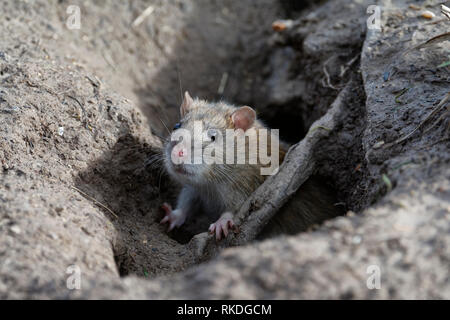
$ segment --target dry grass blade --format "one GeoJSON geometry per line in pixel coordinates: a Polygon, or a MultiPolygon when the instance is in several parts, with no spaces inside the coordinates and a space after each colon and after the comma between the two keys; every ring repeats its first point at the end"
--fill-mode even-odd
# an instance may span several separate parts
{"type": "MultiPolygon", "coordinates": [[[[448,33],[441,34],[430,39],[417,45],[402,52],[397,53],[394,57],[393,61],[399,61],[401,56],[402,57],[415,50],[416,50],[432,46],[433,45],[446,41],[450,41],[450,32],[446,32],[448,33]]],[[[392,74],[392,72],[394,68],[393,63],[391,63],[384,73],[390,75],[386,78],[389,79],[392,74]]]]}
{"type": "Polygon", "coordinates": [[[155,9],[154,6],[149,6],[133,21],[132,26],[134,28],[138,27],[145,19],[153,13],[155,9]]]}
{"type": "Polygon", "coordinates": [[[450,8],[446,7],[445,5],[441,5],[441,11],[443,15],[445,15],[450,21],[450,8]]]}
{"type": "Polygon", "coordinates": [[[405,141],[408,139],[418,130],[430,119],[436,115],[440,110],[442,110],[450,98],[450,92],[446,94],[446,95],[435,108],[422,122],[409,133],[405,136],[397,140],[390,144],[387,144],[383,147],[390,147],[394,145],[396,145],[405,141]]]}
{"type": "Polygon", "coordinates": [[[96,204],[100,206],[106,210],[110,213],[116,218],[118,219],[119,217],[109,208],[105,205],[101,203],[94,198],[90,196],[84,192],[77,188],[73,186],[70,187],[75,190],[87,198],[94,202],[94,204],[96,204]]]}
{"type": "Polygon", "coordinates": [[[414,50],[416,50],[424,48],[429,47],[435,44],[450,40],[450,32],[448,32],[434,37],[414,47],[409,49],[402,54],[405,55],[410,52],[414,50]]]}

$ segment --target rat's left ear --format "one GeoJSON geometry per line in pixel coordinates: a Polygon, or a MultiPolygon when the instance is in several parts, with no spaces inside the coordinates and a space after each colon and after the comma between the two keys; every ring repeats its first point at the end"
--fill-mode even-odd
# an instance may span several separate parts
{"type": "Polygon", "coordinates": [[[180,113],[181,117],[185,117],[184,116],[193,106],[193,102],[194,102],[188,91],[186,91],[184,97],[183,101],[180,107],[180,113]]]}
{"type": "Polygon", "coordinates": [[[232,121],[236,129],[241,129],[245,131],[252,127],[255,121],[256,117],[256,112],[251,107],[247,106],[243,106],[234,111],[231,116],[232,121]]]}

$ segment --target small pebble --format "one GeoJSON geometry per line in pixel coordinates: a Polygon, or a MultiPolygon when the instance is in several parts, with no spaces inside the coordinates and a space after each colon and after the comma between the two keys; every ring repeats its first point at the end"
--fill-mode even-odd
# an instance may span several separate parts
{"type": "Polygon", "coordinates": [[[13,233],[18,234],[22,233],[21,232],[21,230],[19,226],[15,225],[10,228],[10,229],[13,233]]]}
{"type": "Polygon", "coordinates": [[[359,235],[355,235],[352,239],[352,243],[355,244],[360,244],[362,241],[362,237],[359,235]]]}
{"type": "Polygon", "coordinates": [[[278,20],[272,23],[272,29],[277,32],[280,32],[290,28],[293,26],[293,21],[291,20],[278,20]]]}
{"type": "Polygon", "coordinates": [[[384,141],[380,141],[378,142],[373,145],[373,149],[378,149],[386,143],[384,141]]]}
{"type": "Polygon", "coordinates": [[[436,15],[432,12],[427,10],[427,11],[422,12],[421,15],[424,18],[430,20],[434,18],[435,16],[436,15]]]}

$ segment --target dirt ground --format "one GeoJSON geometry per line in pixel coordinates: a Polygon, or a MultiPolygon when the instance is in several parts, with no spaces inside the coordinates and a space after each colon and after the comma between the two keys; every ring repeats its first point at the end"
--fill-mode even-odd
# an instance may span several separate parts
{"type": "Polygon", "coordinates": [[[0,31],[0,298],[103,298],[138,299],[213,298],[251,299],[255,298],[322,299],[450,298],[449,272],[450,258],[450,113],[444,108],[404,142],[395,143],[423,122],[449,92],[450,68],[438,66],[449,59],[449,41],[406,52],[410,48],[449,30],[450,21],[440,21],[439,1],[421,1],[416,3],[438,15],[431,23],[405,1],[305,1],[303,5],[281,0],[241,1],[172,0],[168,1],[3,1],[0,31]],[[253,106],[268,125],[280,129],[282,139],[294,143],[302,139],[314,122],[324,115],[349,80],[354,86],[351,96],[346,97],[342,126],[316,149],[320,164],[317,173],[335,193],[347,213],[297,236],[284,236],[227,249],[210,261],[198,265],[189,239],[193,236],[181,231],[169,233],[159,223],[163,201],[174,203],[178,189],[160,167],[148,164],[148,159],[157,153],[167,132],[177,120],[182,91],[187,90],[194,96],[253,106]],[[375,2],[381,7],[381,30],[367,30],[367,7],[375,2]],[[66,27],[68,5],[78,5],[81,10],[81,29],[73,30],[66,27]],[[68,267],[76,265],[82,274],[81,290],[67,289],[68,267]],[[371,291],[367,285],[371,265],[381,269],[381,289],[371,291]],[[278,32],[271,27],[277,19],[292,19],[292,26],[278,32]],[[150,14],[140,21],[138,17],[146,10],[150,14]]]}

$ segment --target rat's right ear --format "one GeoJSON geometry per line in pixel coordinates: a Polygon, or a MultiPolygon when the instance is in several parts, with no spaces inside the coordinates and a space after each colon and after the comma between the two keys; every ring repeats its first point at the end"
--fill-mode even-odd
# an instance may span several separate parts
{"type": "Polygon", "coordinates": [[[254,125],[252,124],[254,124],[256,117],[256,113],[251,107],[247,106],[243,106],[234,111],[231,116],[232,121],[236,129],[242,129],[244,132],[254,125]]]}
{"type": "Polygon", "coordinates": [[[193,105],[193,100],[189,93],[186,90],[184,97],[184,99],[180,107],[180,113],[181,117],[185,117],[183,116],[192,109],[193,105]]]}

